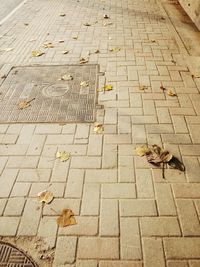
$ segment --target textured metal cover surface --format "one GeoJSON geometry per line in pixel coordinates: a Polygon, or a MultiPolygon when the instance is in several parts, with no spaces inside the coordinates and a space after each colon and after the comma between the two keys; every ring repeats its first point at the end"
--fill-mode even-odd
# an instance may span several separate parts
{"type": "Polygon", "coordinates": [[[17,248],[10,244],[6,243],[0,241],[0,267],[37,267],[37,265],[31,260],[29,256],[28,256],[17,248]]]}
{"type": "Polygon", "coordinates": [[[5,79],[0,88],[0,122],[3,123],[22,122],[26,123],[45,122],[93,122],[95,118],[96,92],[98,77],[98,65],[91,65],[71,65],[31,66],[13,67],[5,79]],[[19,109],[19,103],[23,101],[27,101],[32,100],[30,106],[22,110],[19,109]],[[73,76],[73,79],[68,81],[60,79],[64,74],[73,76]],[[83,81],[87,81],[89,85],[84,87],[79,84],[83,81]]]}

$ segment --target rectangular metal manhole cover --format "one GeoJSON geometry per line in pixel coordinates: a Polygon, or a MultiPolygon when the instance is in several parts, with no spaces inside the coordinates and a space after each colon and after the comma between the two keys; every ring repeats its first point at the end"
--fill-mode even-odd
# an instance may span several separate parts
{"type": "Polygon", "coordinates": [[[23,122],[93,122],[95,119],[96,92],[98,78],[98,65],[72,65],[46,66],[33,66],[13,67],[0,88],[0,123],[23,122]],[[19,108],[19,102],[32,100],[29,107],[22,109],[19,108]],[[66,75],[70,75],[74,78],[72,80],[62,80],[62,76],[67,79],[66,75]],[[82,86],[80,84],[85,81],[82,86]]]}

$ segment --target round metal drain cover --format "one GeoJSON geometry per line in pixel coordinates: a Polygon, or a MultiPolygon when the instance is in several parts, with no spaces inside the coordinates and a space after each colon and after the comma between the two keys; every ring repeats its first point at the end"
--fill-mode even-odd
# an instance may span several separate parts
{"type": "Polygon", "coordinates": [[[64,84],[53,84],[48,86],[47,86],[43,88],[42,92],[44,96],[49,97],[61,97],[65,95],[69,90],[69,86],[64,84]]]}
{"type": "Polygon", "coordinates": [[[5,267],[37,267],[37,265],[33,262],[29,256],[28,256],[23,252],[17,248],[10,244],[6,243],[0,241],[0,266],[5,267]]]}

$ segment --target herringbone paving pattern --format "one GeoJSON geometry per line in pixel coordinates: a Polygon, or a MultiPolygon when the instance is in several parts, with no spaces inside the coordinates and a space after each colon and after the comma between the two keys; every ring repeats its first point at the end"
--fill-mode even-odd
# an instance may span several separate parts
{"type": "Polygon", "coordinates": [[[99,92],[98,103],[104,107],[97,111],[97,121],[104,124],[104,133],[95,135],[92,124],[24,124],[0,125],[0,174],[0,236],[42,236],[50,246],[56,245],[55,259],[52,266],[83,267],[196,267],[200,266],[200,148],[200,108],[199,79],[192,77],[183,57],[187,55],[184,47],[158,1],[150,0],[84,0],[74,1],[55,0],[33,1],[29,0],[11,19],[1,26],[0,47],[14,49],[10,51],[0,52],[1,76],[6,72],[8,65],[43,64],[78,64],[80,56],[87,56],[88,51],[99,49],[101,53],[89,55],[89,63],[100,64],[100,70],[106,74],[100,78],[100,84],[113,84],[113,90],[109,92],[99,92]],[[145,143],[162,145],[183,161],[186,167],[186,174],[170,169],[165,170],[166,179],[162,179],[162,170],[149,165],[145,159],[136,155],[135,146],[145,143]],[[64,208],[71,208],[76,215],[77,225],[61,229],[57,228],[55,211],[60,212],[64,208]],[[44,207],[43,218],[36,198],[38,192],[48,187],[54,193],[55,199],[51,204],[44,207]],[[57,150],[65,150],[72,153],[68,162],[54,161],[57,150]],[[178,96],[171,97],[160,89],[160,85],[174,90],[178,96]],[[31,50],[40,50],[46,52],[42,57],[31,58],[31,50]],[[46,49],[41,46],[45,42],[52,42],[55,47],[46,49]],[[115,47],[121,47],[119,52],[108,51],[115,47]],[[63,56],[62,51],[67,49],[71,52],[63,56]],[[141,85],[148,86],[146,90],[140,90],[141,85]],[[104,14],[108,14],[110,19],[103,19],[104,14]],[[92,26],[83,26],[86,22],[92,26]],[[61,12],[67,15],[61,17],[61,12]]]}

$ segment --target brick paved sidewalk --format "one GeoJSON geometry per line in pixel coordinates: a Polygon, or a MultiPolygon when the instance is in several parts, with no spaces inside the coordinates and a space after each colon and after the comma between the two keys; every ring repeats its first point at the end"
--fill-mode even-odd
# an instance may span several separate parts
{"type": "Polygon", "coordinates": [[[8,52],[0,52],[1,76],[5,73],[7,64],[15,65],[51,63],[56,64],[78,64],[80,56],[85,56],[89,50],[99,49],[101,53],[90,55],[89,63],[99,63],[101,72],[105,72],[105,83],[113,85],[113,91],[99,94],[98,103],[105,107],[97,111],[97,121],[104,123],[104,134],[94,134],[92,124],[68,124],[64,125],[52,124],[24,124],[0,125],[0,236],[5,237],[42,237],[50,247],[56,246],[55,257],[52,267],[59,267],[196,267],[200,266],[200,167],[199,162],[200,158],[200,84],[199,79],[193,78],[184,60],[180,60],[187,52],[158,1],[154,0],[82,0],[78,1],[50,0],[29,0],[5,23],[0,27],[0,48],[15,48],[8,52]],[[162,179],[162,170],[149,165],[144,158],[138,157],[134,150],[136,146],[145,143],[161,145],[183,160],[187,171],[183,173],[170,169],[166,169],[166,180],[162,179]],[[60,212],[64,208],[71,208],[76,215],[77,225],[58,229],[56,223],[57,216],[53,210],[60,212]],[[36,198],[38,193],[49,186],[55,197],[52,203],[44,207],[43,214],[36,198]],[[72,153],[68,162],[54,161],[57,150],[65,150],[72,153]],[[178,95],[174,97],[169,96],[160,89],[160,85],[174,90],[178,95]],[[31,50],[45,50],[46,54],[37,58],[31,58],[31,50]],[[56,47],[47,49],[41,48],[42,44],[47,41],[52,42],[56,47]],[[112,47],[121,47],[120,52],[109,52],[112,47]],[[138,88],[141,84],[149,87],[143,91],[138,88]],[[64,49],[70,50],[68,55],[61,54],[64,49]],[[111,20],[104,20],[104,14],[108,14],[111,20]],[[105,21],[113,24],[104,26],[105,21]],[[90,28],[83,25],[90,22],[90,28]],[[65,13],[66,17],[61,17],[60,13],[65,13]],[[79,36],[76,41],[72,36],[79,36]]]}

